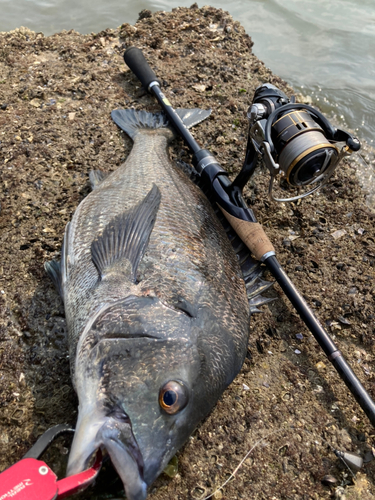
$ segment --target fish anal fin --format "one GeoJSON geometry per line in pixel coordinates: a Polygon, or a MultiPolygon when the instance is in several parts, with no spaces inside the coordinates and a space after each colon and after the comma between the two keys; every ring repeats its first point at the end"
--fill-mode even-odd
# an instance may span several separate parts
{"type": "Polygon", "coordinates": [[[262,279],[263,269],[260,263],[250,255],[242,262],[241,267],[245,283],[250,312],[252,314],[261,312],[259,307],[268,303],[272,302],[276,299],[261,295],[273,286],[273,282],[269,282],[262,279]]]}
{"type": "Polygon", "coordinates": [[[258,307],[274,301],[277,299],[275,298],[262,296],[264,295],[261,294],[273,286],[273,282],[269,282],[261,279],[260,277],[256,277],[247,283],[245,281],[247,293],[250,309],[251,314],[261,312],[258,307]]]}
{"type": "Polygon", "coordinates": [[[122,269],[123,273],[127,268],[126,261],[130,262],[131,266],[129,279],[135,282],[138,265],[145,253],[155,222],[161,198],[161,193],[157,186],[155,184],[143,200],[133,207],[118,215],[111,220],[104,229],[101,235],[94,240],[91,245],[91,252],[92,260],[96,267],[99,273],[100,279],[103,279],[106,275],[122,269]]]}

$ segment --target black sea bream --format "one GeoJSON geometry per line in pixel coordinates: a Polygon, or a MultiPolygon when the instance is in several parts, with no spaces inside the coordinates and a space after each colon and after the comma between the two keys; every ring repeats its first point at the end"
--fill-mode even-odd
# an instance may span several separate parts
{"type": "MultiPolygon", "coordinates": [[[[107,451],[123,482],[128,500],[144,500],[147,495],[147,488],[163,470],[171,458],[186,441],[197,425],[211,410],[224,390],[238,373],[244,360],[248,343],[250,310],[244,278],[236,255],[223,228],[205,196],[183,171],[169,159],[167,148],[173,134],[163,115],[131,110],[117,110],[112,113],[113,119],[135,142],[127,161],[107,177],[97,173],[91,176],[94,189],[79,205],[65,232],[61,262],[46,263],[46,268],[57,284],[64,301],[68,330],[73,383],[79,399],[79,414],[67,472],[73,474],[85,469],[94,452],[100,447],[107,451]]],[[[186,126],[191,126],[208,116],[209,112],[198,110],[178,110],[186,126]]],[[[255,296],[263,286],[261,281],[252,291],[255,296]]]]}

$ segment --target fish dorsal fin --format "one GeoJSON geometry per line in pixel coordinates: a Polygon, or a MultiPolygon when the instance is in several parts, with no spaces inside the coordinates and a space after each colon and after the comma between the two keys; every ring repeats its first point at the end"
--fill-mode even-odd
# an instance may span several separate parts
{"type": "Polygon", "coordinates": [[[148,244],[151,233],[153,229],[161,198],[161,194],[159,188],[154,184],[152,188],[143,200],[133,207],[113,218],[107,225],[103,231],[103,233],[92,242],[91,251],[92,260],[98,271],[101,279],[121,260],[126,259],[131,263],[131,278],[135,283],[138,265],[144,254],[148,244]]]}
{"type": "Polygon", "coordinates": [[[61,262],[54,260],[45,263],[44,267],[47,273],[52,280],[57,290],[62,298],[64,299],[64,289],[67,278],[67,267],[68,257],[67,252],[70,227],[69,221],[66,226],[61,252],[61,262]]]}
{"type": "Polygon", "coordinates": [[[55,260],[54,260],[49,261],[44,263],[44,267],[48,275],[51,279],[55,287],[59,293],[62,298],[63,296],[62,280],[60,262],[55,260]]]}

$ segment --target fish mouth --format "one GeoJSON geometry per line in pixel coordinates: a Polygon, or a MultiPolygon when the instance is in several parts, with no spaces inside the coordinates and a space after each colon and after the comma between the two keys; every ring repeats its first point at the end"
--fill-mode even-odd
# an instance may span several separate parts
{"type": "Polygon", "coordinates": [[[86,469],[93,454],[100,448],[104,448],[108,453],[112,462],[124,485],[127,500],[145,500],[147,496],[147,485],[143,479],[144,464],[142,454],[133,433],[130,418],[122,411],[115,410],[109,414],[98,419],[96,415],[79,415],[68,464],[67,475],[74,475],[86,469]]]}

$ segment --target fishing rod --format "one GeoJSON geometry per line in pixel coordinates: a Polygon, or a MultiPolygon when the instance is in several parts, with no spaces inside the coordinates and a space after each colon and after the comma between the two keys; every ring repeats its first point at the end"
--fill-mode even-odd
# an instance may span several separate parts
{"type": "Polygon", "coordinates": [[[258,157],[262,156],[271,175],[269,194],[275,201],[292,201],[308,195],[315,191],[328,180],[342,157],[360,149],[359,141],[346,132],[334,128],[323,115],[311,107],[290,102],[286,95],[272,85],[264,85],[256,90],[253,104],[249,110],[250,128],[247,150],[244,166],[232,184],[227,173],[208,150],[202,149],[185,126],[162,91],[160,82],[146,60],[141,50],[135,47],[129,47],[125,52],[124,61],[140,81],[146,90],[155,96],[173,127],[183,139],[193,155],[193,164],[203,183],[209,187],[219,208],[231,226],[255,257],[266,265],[300,316],[371,422],[375,427],[375,404],[344,358],[341,352],[315,316],[302,296],[291,281],[276,258],[275,249],[242,196],[243,187],[254,172],[258,157]],[[311,190],[292,198],[285,200],[272,197],[272,190],[275,177],[280,173],[290,186],[300,189],[307,186],[314,185],[311,190]],[[330,141],[346,143],[341,151],[330,141]],[[272,134],[273,126],[277,134],[272,134]]]}

